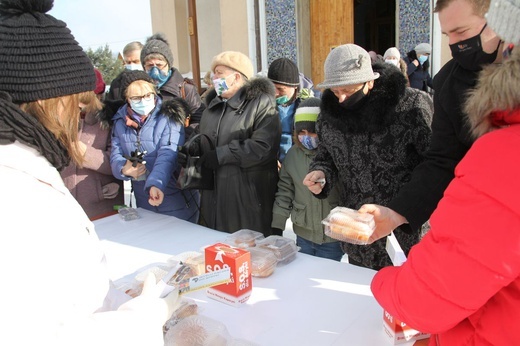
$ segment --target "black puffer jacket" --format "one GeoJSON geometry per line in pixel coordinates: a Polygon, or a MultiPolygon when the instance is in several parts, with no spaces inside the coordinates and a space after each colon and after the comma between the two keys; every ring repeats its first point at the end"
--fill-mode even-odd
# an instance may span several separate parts
{"type": "MultiPolygon", "coordinates": [[[[402,184],[408,181],[414,167],[423,160],[423,156],[429,145],[431,131],[429,125],[433,109],[431,99],[426,93],[406,87],[406,79],[398,69],[386,64],[376,63],[372,68],[381,75],[375,82],[373,88],[355,111],[348,111],[340,105],[336,96],[329,89],[324,92],[322,98],[321,113],[317,123],[317,131],[320,141],[318,153],[310,167],[310,171],[320,170],[325,173],[327,183],[318,198],[325,198],[334,184],[338,184],[341,192],[340,205],[355,209],[366,203],[386,204],[398,191],[402,184]]],[[[392,264],[385,250],[385,238],[371,245],[363,246],[342,244],[349,258],[375,269],[392,264]]],[[[397,230],[396,235],[406,253],[419,239],[419,233],[406,234],[397,230]]]]}
{"type": "Polygon", "coordinates": [[[278,179],[277,158],[281,134],[281,126],[276,107],[274,86],[267,78],[256,78],[245,84],[230,100],[224,101],[213,90],[207,97],[208,106],[203,114],[200,124],[200,132],[209,136],[216,145],[219,166],[215,173],[215,190],[203,190],[201,204],[202,214],[201,221],[211,228],[231,233],[243,228],[262,232],[266,236],[271,234],[272,211],[278,179]]]}

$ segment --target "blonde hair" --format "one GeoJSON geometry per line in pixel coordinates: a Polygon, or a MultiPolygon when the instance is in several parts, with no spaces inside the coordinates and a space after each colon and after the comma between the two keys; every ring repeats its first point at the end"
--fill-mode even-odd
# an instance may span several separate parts
{"type": "Polygon", "coordinates": [[[86,91],[88,92],[83,92],[78,94],[78,98],[79,102],[85,105],[84,110],[85,114],[90,114],[99,112],[103,107],[101,102],[97,96],[93,91],[86,91]]]}
{"type": "Polygon", "coordinates": [[[48,130],[49,130],[66,149],[70,157],[77,165],[81,167],[84,161],[83,155],[80,150],[77,144],[78,140],[78,126],[80,114],[79,109],[79,93],[70,95],[47,99],[21,104],[20,108],[28,114],[34,117],[48,130]]]}
{"type": "Polygon", "coordinates": [[[129,99],[128,98],[130,94],[130,91],[138,91],[141,96],[143,92],[152,92],[156,95],[155,85],[152,83],[145,80],[136,80],[128,85],[125,92],[125,98],[129,99]]]}

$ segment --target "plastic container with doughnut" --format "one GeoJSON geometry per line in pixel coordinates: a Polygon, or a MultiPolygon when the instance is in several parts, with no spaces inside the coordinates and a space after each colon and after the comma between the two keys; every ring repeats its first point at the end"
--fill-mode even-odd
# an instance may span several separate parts
{"type": "Polygon", "coordinates": [[[321,223],[325,225],[324,233],[330,237],[345,242],[360,245],[367,245],[370,237],[374,231],[375,227],[375,223],[372,215],[367,213],[359,213],[358,211],[344,207],[335,207],[321,223]]]}

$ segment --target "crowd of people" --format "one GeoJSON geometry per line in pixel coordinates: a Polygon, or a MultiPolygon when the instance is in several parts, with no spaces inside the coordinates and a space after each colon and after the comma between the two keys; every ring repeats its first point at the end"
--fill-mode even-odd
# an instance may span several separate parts
{"type": "Polygon", "coordinates": [[[176,70],[172,51],[164,35],[156,33],[143,43],[131,42],[123,49],[124,71],[112,81],[108,93],[101,72],[94,67],[63,22],[46,13],[53,7],[53,0],[1,0],[0,5],[0,59],[10,66],[0,71],[0,143],[4,223],[17,226],[0,247],[0,253],[13,256],[1,271],[17,285],[7,286],[0,302],[10,327],[0,340],[26,334],[26,343],[83,344],[161,344],[160,326],[171,314],[178,298],[175,292],[162,299],[150,292],[155,278],[147,278],[142,296],[132,299],[111,287],[92,220],[108,215],[124,204],[123,181],[130,182],[136,206],[230,233],[246,228],[268,235],[282,235],[290,217],[300,252],[338,261],[346,254],[350,264],[377,270],[371,286],[375,298],[390,314],[419,330],[431,333],[430,344],[510,345],[520,343],[513,324],[520,319],[517,297],[520,293],[520,210],[515,198],[520,188],[515,178],[520,134],[520,50],[519,0],[438,0],[434,6],[443,32],[448,36],[452,58],[432,79],[430,69],[431,44],[422,41],[402,57],[398,47],[390,47],[381,55],[349,42],[331,50],[324,63],[324,80],[315,86],[288,57],[273,59],[266,74],[256,76],[250,57],[238,51],[223,51],[212,58],[204,96],[176,70]],[[336,205],[372,214],[377,225],[368,245],[353,245],[326,236],[321,222],[336,205]],[[177,183],[188,156],[198,156],[197,165],[215,180],[212,189],[184,189],[177,183]],[[400,267],[393,267],[385,248],[387,236],[393,232],[409,259],[400,267]],[[29,316],[19,305],[34,306],[30,319],[38,321],[30,335],[24,332],[29,316]],[[211,148],[196,140],[188,149],[183,144],[198,133],[213,142],[211,148]],[[21,269],[37,264],[54,270],[38,272],[29,278],[21,269]],[[33,282],[53,282],[33,293],[33,282]],[[420,227],[429,220],[432,228],[424,235],[420,227]],[[20,208],[31,200],[32,208],[20,208]]]}

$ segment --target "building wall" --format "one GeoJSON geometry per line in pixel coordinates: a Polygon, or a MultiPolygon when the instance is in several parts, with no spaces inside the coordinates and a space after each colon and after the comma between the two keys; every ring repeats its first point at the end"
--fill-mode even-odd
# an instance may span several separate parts
{"type": "Polygon", "coordinates": [[[295,0],[265,0],[265,12],[267,37],[267,54],[268,62],[267,67],[274,60],[281,57],[286,57],[297,63],[297,42],[296,7],[295,0]]]}
{"type": "Polygon", "coordinates": [[[398,24],[399,28],[397,45],[403,57],[418,44],[424,42],[431,43],[430,35],[432,27],[430,20],[431,6],[430,1],[421,1],[399,0],[398,5],[398,24]]]}

